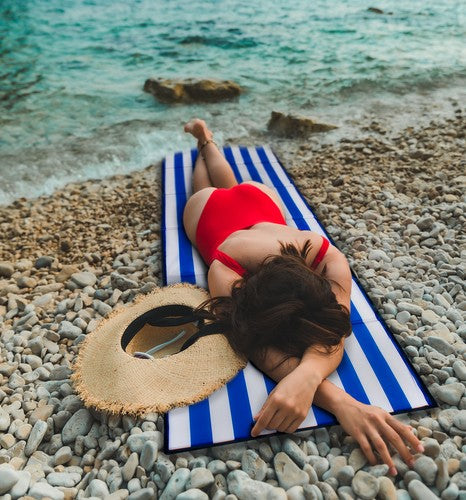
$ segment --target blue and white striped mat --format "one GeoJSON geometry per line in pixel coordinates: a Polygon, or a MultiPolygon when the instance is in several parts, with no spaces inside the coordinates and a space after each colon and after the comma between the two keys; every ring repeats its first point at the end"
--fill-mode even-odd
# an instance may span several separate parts
{"type": "MultiPolygon", "coordinates": [[[[346,339],[343,359],[337,370],[328,377],[330,381],[362,402],[376,405],[392,413],[400,413],[415,409],[434,407],[436,404],[353,274],[351,306],[352,335],[346,339]]],[[[254,415],[259,411],[275,383],[249,363],[243,371],[204,401],[168,412],[165,422],[165,451],[172,452],[249,439],[254,415]]],[[[183,208],[191,193],[191,178],[197,151],[193,149],[166,158],[163,163],[163,213],[162,234],[165,283],[190,282],[206,288],[206,267],[197,251],[193,248],[184,231],[182,223],[183,208]]],[[[244,147],[223,147],[224,155],[232,166],[238,181],[255,180],[275,188],[281,197],[286,210],[286,218],[288,225],[304,230],[312,230],[331,239],[319,222],[288,176],[277,158],[268,146],[244,147]]],[[[300,429],[336,424],[333,415],[313,405],[300,429]]],[[[276,431],[265,431],[261,434],[272,434],[276,431]]]]}

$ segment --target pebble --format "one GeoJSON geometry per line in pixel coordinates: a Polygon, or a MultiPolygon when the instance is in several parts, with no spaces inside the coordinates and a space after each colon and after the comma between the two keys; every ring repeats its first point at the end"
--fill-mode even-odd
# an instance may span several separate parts
{"type": "Polygon", "coordinates": [[[94,273],[93,273],[89,271],[84,271],[80,272],[74,273],[71,276],[71,280],[75,283],[81,288],[83,288],[87,286],[92,286],[97,282],[97,278],[94,273]]]}
{"type": "Polygon", "coordinates": [[[203,468],[196,468],[191,471],[190,476],[186,484],[186,489],[194,488],[199,489],[206,488],[214,483],[214,477],[211,471],[207,469],[203,468]]]}
{"type": "Polygon", "coordinates": [[[443,402],[453,406],[457,406],[464,393],[465,387],[463,383],[457,382],[443,385],[437,387],[436,391],[436,396],[443,402]]]}
{"type": "Polygon", "coordinates": [[[42,256],[35,260],[34,267],[37,269],[45,268],[49,267],[53,264],[54,258],[55,257],[49,256],[42,256]]]}
{"type": "Polygon", "coordinates": [[[87,490],[89,496],[93,497],[97,497],[102,499],[107,498],[105,497],[109,495],[109,491],[107,485],[103,480],[97,479],[93,479],[89,484],[87,490]]]}
{"type": "Polygon", "coordinates": [[[420,456],[415,462],[414,466],[414,470],[419,474],[426,484],[430,486],[434,484],[438,468],[436,464],[432,458],[428,456],[420,456]]]}
{"type": "Polygon", "coordinates": [[[209,496],[206,493],[199,489],[195,488],[191,488],[181,493],[177,496],[176,500],[209,500],[209,496]]]}
{"type": "Polygon", "coordinates": [[[25,495],[29,488],[31,480],[31,473],[25,470],[21,470],[17,472],[19,479],[9,492],[12,498],[13,499],[17,499],[25,495]]]}
{"type": "Polygon", "coordinates": [[[27,443],[24,450],[25,455],[28,456],[32,455],[37,449],[44,437],[47,430],[47,423],[39,419],[34,425],[29,436],[27,443]]]}
{"type": "Polygon", "coordinates": [[[111,273],[111,279],[112,287],[123,291],[132,289],[137,288],[139,286],[137,282],[126,277],[116,272],[112,272],[114,273],[111,273]]]}
{"type": "Polygon", "coordinates": [[[85,436],[90,430],[94,421],[92,416],[87,409],[82,408],[72,415],[70,419],[66,423],[62,430],[62,441],[65,445],[73,442],[79,436],[85,436]]]}
{"type": "Polygon", "coordinates": [[[82,334],[82,330],[68,321],[62,321],[60,325],[60,328],[58,332],[61,338],[69,339],[73,340],[77,338],[78,336],[82,334]]]}
{"type": "Polygon", "coordinates": [[[457,484],[452,482],[447,488],[442,491],[441,498],[443,500],[455,500],[458,498],[459,494],[459,488],[457,484]]]}
{"type": "Polygon", "coordinates": [[[65,500],[65,494],[61,490],[50,485],[44,482],[37,482],[29,489],[28,496],[32,497],[39,500],[43,500],[45,498],[52,500],[65,500]]]}
{"type": "Polygon", "coordinates": [[[428,486],[427,486],[417,479],[413,479],[408,486],[408,490],[412,500],[438,500],[438,497],[430,490],[428,486]]]}
{"type": "Polygon", "coordinates": [[[175,500],[176,496],[185,490],[185,486],[187,482],[190,477],[190,473],[189,469],[185,468],[178,468],[172,475],[167,483],[165,488],[159,498],[159,500],[175,500]]]}
{"type": "Polygon", "coordinates": [[[153,500],[154,496],[154,489],[152,488],[143,488],[131,494],[128,498],[128,500],[153,500]]]}
{"type": "Polygon", "coordinates": [[[17,471],[9,468],[0,469],[0,496],[6,493],[19,481],[20,477],[17,471]]]}
{"type": "Polygon", "coordinates": [[[351,453],[348,460],[348,464],[352,467],[355,473],[364,467],[367,463],[367,459],[364,454],[360,448],[355,448],[351,453]]]}
{"type": "Polygon", "coordinates": [[[456,360],[453,364],[452,366],[456,377],[462,381],[466,381],[466,364],[460,360],[456,360]]]}
{"type": "Polygon", "coordinates": [[[81,474],[77,473],[57,472],[53,472],[48,475],[46,479],[48,483],[52,486],[56,486],[70,488],[74,486],[79,483],[81,479],[81,474]]]}
{"type": "Polygon", "coordinates": [[[454,353],[455,352],[455,348],[450,344],[442,338],[434,336],[431,336],[427,338],[427,340],[428,344],[442,354],[446,356],[447,356],[454,353]]]}
{"type": "Polygon", "coordinates": [[[144,432],[130,435],[127,440],[127,444],[132,452],[141,453],[145,443],[148,441],[153,441],[159,451],[163,446],[163,434],[158,431],[146,431],[144,432]]]}
{"type": "Polygon", "coordinates": [[[158,450],[157,443],[153,441],[146,441],[141,451],[140,464],[145,470],[150,471],[153,466],[158,454],[158,450]]]}
{"type": "Polygon", "coordinates": [[[459,429],[463,431],[466,431],[466,409],[462,409],[464,410],[460,410],[454,417],[453,420],[453,424],[459,429]]]}
{"type": "Polygon", "coordinates": [[[13,273],[14,273],[14,269],[13,265],[10,262],[2,261],[0,263],[0,277],[9,278],[10,278],[13,273]]]}
{"type": "Polygon", "coordinates": [[[10,424],[10,417],[6,410],[1,407],[0,408],[0,431],[5,431],[9,428],[10,424]]]}
{"type": "Polygon", "coordinates": [[[392,480],[385,476],[378,477],[379,484],[379,488],[377,496],[378,500],[397,500],[396,488],[392,480]]]}
{"type": "Polygon", "coordinates": [[[355,493],[359,497],[363,500],[370,500],[375,498],[379,490],[379,483],[377,479],[365,471],[359,470],[355,475],[352,481],[352,488],[355,493]]]}
{"type": "Polygon", "coordinates": [[[301,449],[292,439],[286,438],[283,442],[282,449],[298,466],[302,468],[307,461],[307,457],[305,453],[301,449]]]}
{"type": "Polygon", "coordinates": [[[245,472],[253,479],[261,481],[265,479],[267,469],[267,465],[259,456],[255,451],[251,450],[246,450],[243,454],[241,462],[241,466],[243,471],[245,472]]]}
{"type": "MultiPolygon", "coordinates": [[[[248,474],[240,470],[229,472],[227,478],[228,490],[240,500],[260,499],[275,500],[287,500],[287,494],[283,488],[278,488],[267,483],[251,479],[248,474]]],[[[160,500],[165,500],[161,498],[160,500]]]]}
{"type": "Polygon", "coordinates": [[[287,454],[283,452],[278,452],[274,458],[274,466],[279,485],[286,490],[296,485],[303,485],[309,483],[309,476],[294,463],[287,454]]]}
{"type": "Polygon", "coordinates": [[[139,462],[138,454],[135,452],[133,452],[126,461],[122,468],[122,476],[124,481],[128,482],[134,475],[139,462]]]}

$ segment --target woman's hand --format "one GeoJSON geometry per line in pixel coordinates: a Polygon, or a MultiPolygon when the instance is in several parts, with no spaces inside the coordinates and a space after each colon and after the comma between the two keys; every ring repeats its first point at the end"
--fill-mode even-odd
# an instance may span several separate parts
{"type": "Polygon", "coordinates": [[[352,401],[343,403],[334,413],[340,424],[347,433],[357,440],[361,448],[371,465],[375,465],[377,461],[374,451],[378,452],[384,463],[388,465],[390,474],[396,475],[397,471],[389,452],[387,445],[389,443],[395,448],[406,463],[412,468],[414,459],[406,444],[410,445],[411,449],[417,452],[423,452],[424,448],[419,440],[412,432],[410,427],[400,422],[387,412],[379,407],[367,405],[352,399],[352,401]]]}
{"type": "Polygon", "coordinates": [[[316,375],[311,377],[307,370],[303,369],[298,366],[290,373],[279,381],[276,387],[272,390],[262,408],[254,418],[256,422],[251,432],[251,436],[255,437],[261,433],[264,429],[276,430],[290,433],[295,431],[303,421],[307,415],[313,400],[315,392],[322,380],[316,375]]]}

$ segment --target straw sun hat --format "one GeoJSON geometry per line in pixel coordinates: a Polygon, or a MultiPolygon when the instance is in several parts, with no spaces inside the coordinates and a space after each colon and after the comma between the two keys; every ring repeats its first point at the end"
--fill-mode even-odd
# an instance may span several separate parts
{"type": "Polygon", "coordinates": [[[89,334],[81,345],[72,377],[77,391],[86,405],[110,412],[140,414],[151,412],[165,412],[174,407],[188,405],[205,398],[232,378],[247,362],[233,351],[218,325],[211,323],[206,325],[193,315],[193,310],[209,297],[206,290],[183,283],[157,289],[136,299],[132,304],[118,308],[102,321],[94,331],[89,334]]]}

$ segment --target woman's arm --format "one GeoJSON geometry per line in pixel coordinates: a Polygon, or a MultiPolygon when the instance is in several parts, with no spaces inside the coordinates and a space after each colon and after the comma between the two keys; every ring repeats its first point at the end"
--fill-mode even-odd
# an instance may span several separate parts
{"type": "MultiPolygon", "coordinates": [[[[387,447],[387,443],[391,443],[406,463],[412,466],[414,458],[405,443],[410,445],[411,449],[422,452],[423,448],[421,443],[408,427],[397,420],[387,412],[381,408],[360,403],[344,391],[324,378],[312,394],[314,404],[334,414],[337,419],[347,433],[357,440],[362,450],[372,465],[377,462],[374,452],[377,451],[382,459],[390,468],[390,473],[396,474],[396,470],[387,447]]],[[[295,357],[284,359],[284,354],[276,350],[270,350],[267,354],[268,361],[265,372],[279,383],[274,390],[284,381],[287,385],[286,389],[294,393],[290,399],[280,393],[277,398],[272,390],[266,403],[257,416],[256,423],[252,430],[251,435],[257,437],[264,428],[283,430],[274,425],[280,416],[275,413],[271,415],[270,408],[266,407],[268,400],[273,397],[275,403],[289,411],[294,412],[293,425],[287,432],[294,432],[302,422],[307,414],[311,402],[304,413],[301,409],[297,417],[295,408],[309,398],[306,394],[306,380],[299,384],[298,377],[293,381],[293,373],[301,367],[302,361],[295,357]]],[[[334,366],[339,364],[337,353],[332,362],[334,366]]]]}

